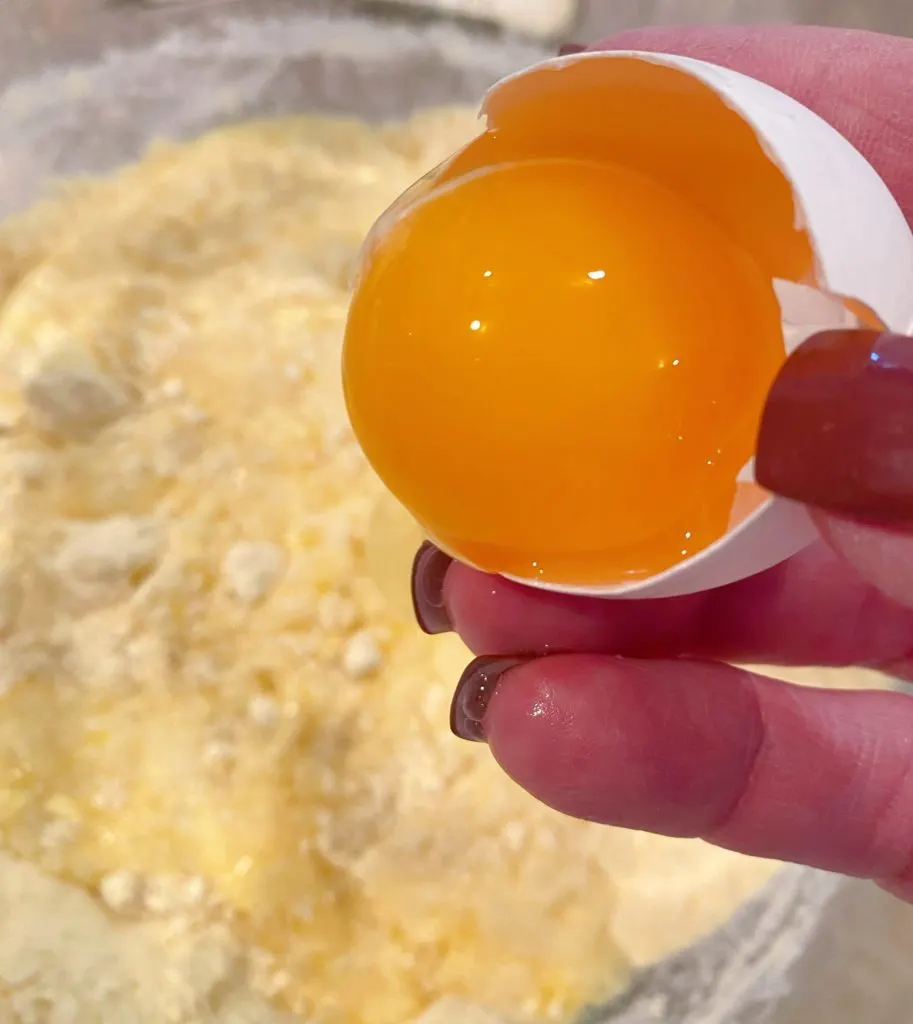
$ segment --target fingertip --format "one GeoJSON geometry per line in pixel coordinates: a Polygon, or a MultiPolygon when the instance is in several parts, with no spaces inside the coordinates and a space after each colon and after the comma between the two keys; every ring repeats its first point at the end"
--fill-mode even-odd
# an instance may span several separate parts
{"type": "Polygon", "coordinates": [[[450,728],[458,738],[471,742],[487,742],[487,733],[485,725],[489,705],[497,690],[504,675],[517,666],[524,663],[523,658],[505,658],[494,656],[481,656],[474,659],[463,672],[458,682],[451,706],[450,728]]]}
{"type": "Polygon", "coordinates": [[[498,604],[497,600],[498,580],[458,562],[454,562],[449,569],[443,582],[443,600],[452,627],[475,654],[504,653],[501,649],[488,643],[489,630],[485,627],[493,614],[497,614],[498,604]]]}
{"type": "Polygon", "coordinates": [[[521,635],[513,627],[517,606],[525,606],[531,590],[499,576],[485,573],[455,561],[447,572],[443,590],[443,599],[453,628],[473,652],[479,655],[490,654],[502,654],[517,655],[543,653],[539,646],[530,646],[528,633],[521,635]]]}
{"type": "Polygon", "coordinates": [[[539,800],[558,811],[583,819],[603,821],[605,794],[601,786],[597,794],[592,787],[589,766],[592,750],[591,735],[600,733],[606,746],[613,745],[616,722],[600,719],[601,703],[585,708],[583,718],[592,722],[592,729],[581,731],[578,726],[582,704],[587,704],[586,697],[575,684],[575,673],[579,672],[582,655],[556,655],[545,659],[538,659],[514,668],[505,674],[489,700],[484,722],[486,740],[498,764],[513,780],[539,800]]]}
{"type": "Polygon", "coordinates": [[[678,836],[702,836],[725,817],[742,788],[764,730],[756,699],[739,669],[693,662],[644,662],[604,656],[571,654],[534,660],[507,671],[490,699],[484,721],[485,734],[493,754],[507,774],[541,801],[564,813],[602,823],[678,836]]]}
{"type": "Polygon", "coordinates": [[[488,575],[455,562],[448,572],[444,585],[444,599],[453,628],[475,654],[540,655],[601,649],[620,625],[630,624],[630,635],[635,632],[632,617],[617,605],[600,599],[588,598],[536,589],[495,575],[488,575]]]}

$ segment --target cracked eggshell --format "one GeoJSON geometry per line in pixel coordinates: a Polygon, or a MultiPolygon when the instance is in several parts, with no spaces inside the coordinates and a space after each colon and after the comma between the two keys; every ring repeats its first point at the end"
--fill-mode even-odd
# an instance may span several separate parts
{"type": "MultiPolygon", "coordinates": [[[[751,204],[752,195],[738,175],[727,172],[727,139],[719,130],[707,131],[695,113],[700,102],[707,111],[708,94],[728,112],[730,132],[741,132],[732,115],[750,128],[760,146],[758,158],[767,160],[792,189],[793,223],[786,228],[803,230],[810,244],[815,268],[805,281],[777,281],[787,351],[821,328],[869,325],[907,332],[913,325],[913,235],[888,187],[857,149],[824,120],[787,95],[739,73],[694,59],[662,54],[622,51],[585,53],[543,62],[505,79],[491,89],[482,108],[491,128],[512,120],[516,124],[550,123],[560,132],[561,118],[587,87],[604,107],[604,117],[591,118],[581,130],[619,142],[618,118],[612,119],[612,103],[637,104],[669,116],[669,131],[657,130],[651,159],[710,161],[708,173],[719,174],[721,194],[732,209],[751,204]]],[[[518,583],[554,591],[633,599],[676,596],[708,590],[757,574],[791,557],[815,539],[816,532],[803,507],[776,497],[771,497],[712,546],[659,575],[605,588],[563,586],[518,579],[518,583]]],[[[434,176],[437,180],[458,172],[459,154],[434,176]]],[[[751,462],[744,475],[753,476],[751,462]]]]}

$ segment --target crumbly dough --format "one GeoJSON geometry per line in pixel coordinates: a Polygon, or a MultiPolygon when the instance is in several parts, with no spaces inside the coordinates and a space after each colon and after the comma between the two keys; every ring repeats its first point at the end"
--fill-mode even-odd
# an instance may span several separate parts
{"type": "Polygon", "coordinates": [[[774,866],[691,843],[623,833],[560,817],[530,799],[498,771],[485,750],[452,739],[446,724],[451,687],[467,656],[457,640],[424,638],[411,623],[405,579],[416,536],[407,518],[382,493],[347,427],[339,380],[340,347],[350,273],[363,234],[388,202],[474,130],[474,114],[458,109],[422,114],[405,126],[379,126],[304,117],[228,128],[184,145],[162,145],[109,180],[67,183],[41,205],[0,226],[0,801],[0,1021],[53,1022],[395,1024],[562,1020],[581,1003],[617,992],[632,968],[668,953],[719,923],[769,876],[774,866]]]}

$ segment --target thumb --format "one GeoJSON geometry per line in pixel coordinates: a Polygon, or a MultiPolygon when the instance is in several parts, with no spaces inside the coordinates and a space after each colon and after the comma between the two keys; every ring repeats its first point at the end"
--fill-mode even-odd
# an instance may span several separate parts
{"type": "Polygon", "coordinates": [[[788,358],[770,391],[761,424],[756,461],[757,482],[773,493],[809,505],[824,540],[864,578],[899,603],[913,607],[913,339],[902,335],[863,330],[825,331],[809,339],[788,358]]]}

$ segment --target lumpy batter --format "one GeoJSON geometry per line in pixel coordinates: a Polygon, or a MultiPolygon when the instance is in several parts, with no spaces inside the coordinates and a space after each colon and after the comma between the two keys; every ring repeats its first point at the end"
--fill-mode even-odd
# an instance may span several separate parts
{"type": "Polygon", "coordinates": [[[583,1002],[617,992],[634,966],[668,953],[724,919],[774,868],[697,844],[626,834],[563,818],[531,800],[500,773],[485,750],[458,742],[447,731],[447,705],[466,653],[455,639],[427,639],[411,624],[404,582],[417,535],[370,472],[348,429],[338,377],[349,276],[362,236],[388,202],[475,130],[472,111],[424,114],[404,126],[372,127],[349,121],[294,119],[226,129],[183,146],[162,145],[108,181],[72,183],[0,229],[0,555],[0,837],[3,853],[0,911],[14,926],[0,945],[0,1007],[22,1020],[356,1024],[564,1019],[583,1002]]]}

